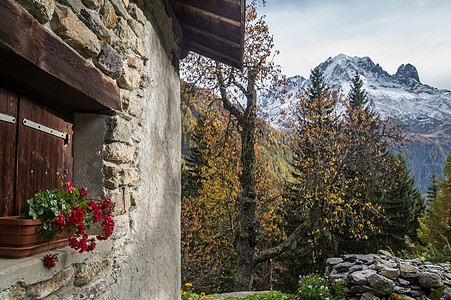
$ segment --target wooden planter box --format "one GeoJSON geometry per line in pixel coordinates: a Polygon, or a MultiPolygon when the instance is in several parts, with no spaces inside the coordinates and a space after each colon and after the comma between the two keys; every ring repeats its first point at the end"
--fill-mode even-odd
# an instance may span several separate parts
{"type": "Polygon", "coordinates": [[[64,233],[59,236],[58,240],[53,240],[49,242],[47,239],[40,236],[38,234],[42,226],[41,220],[24,219],[20,219],[16,216],[10,216],[8,217],[0,217],[0,257],[9,258],[22,258],[45,252],[49,250],[52,250],[68,246],[68,241],[69,235],[64,233]]]}

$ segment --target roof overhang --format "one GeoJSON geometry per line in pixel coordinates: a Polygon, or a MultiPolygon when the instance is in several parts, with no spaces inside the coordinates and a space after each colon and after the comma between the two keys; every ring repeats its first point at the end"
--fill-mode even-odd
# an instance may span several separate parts
{"type": "Polygon", "coordinates": [[[175,14],[183,31],[184,39],[183,45],[187,51],[192,51],[237,68],[241,68],[243,64],[244,38],[245,18],[245,0],[170,0],[175,14]]]}

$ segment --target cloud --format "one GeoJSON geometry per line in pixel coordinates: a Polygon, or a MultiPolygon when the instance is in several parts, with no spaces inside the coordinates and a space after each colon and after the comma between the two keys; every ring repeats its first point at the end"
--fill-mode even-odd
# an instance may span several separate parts
{"type": "Polygon", "coordinates": [[[399,0],[385,1],[381,0],[367,1],[347,0],[339,1],[325,0],[321,1],[307,0],[297,1],[291,0],[268,1],[268,6],[261,11],[267,15],[267,21],[275,39],[275,48],[282,51],[276,61],[282,65],[283,71],[290,75],[300,74],[307,77],[311,69],[329,57],[342,53],[354,56],[368,56],[378,63],[390,73],[394,73],[400,64],[410,62],[418,68],[423,81],[434,86],[451,89],[451,79],[445,87],[442,80],[434,74],[450,74],[445,70],[451,70],[451,60],[448,55],[451,51],[450,37],[451,19],[448,14],[451,10],[451,1],[439,0],[399,0]]]}

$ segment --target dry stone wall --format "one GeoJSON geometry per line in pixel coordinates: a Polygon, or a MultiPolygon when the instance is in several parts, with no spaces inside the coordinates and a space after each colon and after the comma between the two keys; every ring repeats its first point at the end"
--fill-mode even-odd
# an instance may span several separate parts
{"type": "Polygon", "coordinates": [[[447,264],[433,264],[428,262],[424,262],[419,259],[406,260],[395,257],[385,251],[379,251],[378,254],[370,254],[366,255],[356,254],[351,254],[343,255],[338,258],[331,258],[327,260],[327,265],[326,276],[333,281],[343,281],[347,283],[348,291],[348,295],[350,299],[422,299],[426,300],[451,299],[451,265],[447,264]]]}
{"type": "Polygon", "coordinates": [[[180,126],[178,60],[181,31],[165,0],[139,0],[132,2],[128,0],[15,0],[15,4],[25,10],[47,30],[117,83],[121,93],[122,111],[111,111],[97,114],[75,113],[74,130],[74,180],[77,186],[88,186],[89,196],[96,199],[109,198],[116,203],[115,221],[116,229],[111,241],[100,242],[94,254],[77,254],[71,249],[60,250],[60,260],[54,269],[49,270],[44,267],[40,256],[15,261],[0,259],[0,299],[171,299],[180,299],[179,216],[180,212],[180,126]]]}

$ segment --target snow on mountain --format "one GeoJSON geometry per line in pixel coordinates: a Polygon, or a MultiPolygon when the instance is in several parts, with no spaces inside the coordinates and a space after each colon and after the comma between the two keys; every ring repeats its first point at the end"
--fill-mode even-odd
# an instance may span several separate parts
{"type": "MultiPolygon", "coordinates": [[[[438,89],[422,83],[415,67],[410,64],[404,64],[400,66],[395,74],[391,75],[384,70],[379,64],[375,64],[369,57],[353,57],[342,54],[329,58],[318,66],[324,74],[326,83],[335,89],[342,91],[343,95],[347,95],[350,90],[352,77],[358,72],[364,84],[363,87],[366,91],[370,107],[383,118],[391,117],[394,123],[405,127],[408,133],[429,134],[451,127],[451,91],[438,89]]],[[[274,117],[283,109],[288,109],[290,100],[281,105],[273,101],[271,95],[277,91],[271,91],[262,103],[262,111],[274,117]]],[[[290,77],[289,91],[293,92],[300,87],[305,89],[310,86],[310,81],[301,76],[290,77]]],[[[273,124],[276,128],[278,124],[273,124]]]]}
{"type": "MultiPolygon", "coordinates": [[[[412,137],[412,141],[404,151],[413,175],[421,192],[425,193],[430,183],[430,177],[433,171],[440,176],[442,172],[442,166],[447,156],[451,151],[451,91],[438,89],[422,83],[415,67],[410,64],[402,64],[395,74],[391,75],[382,68],[379,64],[375,64],[369,57],[353,57],[342,54],[329,58],[318,66],[324,74],[326,84],[336,90],[341,90],[344,96],[348,95],[351,87],[352,78],[358,73],[363,82],[363,87],[367,93],[368,105],[384,119],[390,117],[394,124],[403,126],[408,134],[412,137]]],[[[271,90],[262,102],[261,112],[268,117],[272,126],[276,128],[280,128],[277,118],[282,110],[288,111],[293,97],[290,97],[282,104],[274,100],[274,95],[280,91],[271,90]]],[[[292,94],[300,89],[307,89],[311,84],[310,80],[300,76],[289,77],[288,91],[292,94]]]]}

